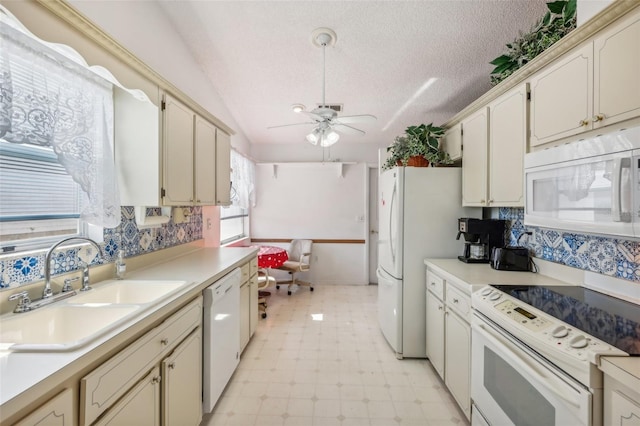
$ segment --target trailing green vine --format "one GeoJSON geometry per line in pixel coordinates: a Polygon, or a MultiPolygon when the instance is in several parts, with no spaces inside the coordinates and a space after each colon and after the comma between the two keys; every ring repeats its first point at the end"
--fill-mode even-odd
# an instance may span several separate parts
{"type": "Polygon", "coordinates": [[[519,38],[506,45],[507,51],[489,63],[496,66],[491,73],[491,84],[494,86],[512,74],[570,32],[576,28],[576,0],[561,0],[546,3],[548,10],[544,16],[532,29],[529,33],[521,34],[519,38]]]}

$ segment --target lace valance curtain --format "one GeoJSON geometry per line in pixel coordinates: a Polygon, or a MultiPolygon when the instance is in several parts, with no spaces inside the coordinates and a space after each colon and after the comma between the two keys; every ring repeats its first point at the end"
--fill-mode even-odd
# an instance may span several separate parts
{"type": "Polygon", "coordinates": [[[89,70],[67,60],[30,37],[0,22],[0,138],[11,143],[33,145],[52,148],[60,163],[87,195],[87,203],[83,206],[81,218],[91,224],[112,228],[120,223],[120,207],[113,155],[113,104],[112,85],[89,70]]]}
{"type": "Polygon", "coordinates": [[[247,209],[251,206],[255,206],[255,163],[236,151],[232,149],[230,158],[232,171],[231,175],[232,185],[232,205],[238,206],[247,209]]]}

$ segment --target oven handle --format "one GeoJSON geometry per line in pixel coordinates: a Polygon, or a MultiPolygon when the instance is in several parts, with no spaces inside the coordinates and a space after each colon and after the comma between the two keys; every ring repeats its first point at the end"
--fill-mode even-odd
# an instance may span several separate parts
{"type": "Polygon", "coordinates": [[[511,342],[503,342],[482,324],[474,324],[472,325],[479,327],[483,336],[489,340],[495,345],[508,352],[511,357],[510,361],[514,361],[522,370],[526,371],[531,375],[537,376],[539,378],[538,382],[550,392],[577,408],[580,408],[580,401],[575,396],[559,390],[547,383],[552,382],[557,384],[559,388],[563,389],[570,385],[553,374],[548,375],[539,368],[519,356],[509,346],[511,342]]]}

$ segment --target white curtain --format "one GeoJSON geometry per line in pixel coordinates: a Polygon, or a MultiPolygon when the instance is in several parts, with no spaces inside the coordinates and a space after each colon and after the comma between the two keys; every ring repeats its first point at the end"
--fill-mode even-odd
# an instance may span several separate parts
{"type": "Polygon", "coordinates": [[[0,138],[12,143],[34,145],[52,148],[59,161],[87,195],[87,200],[81,214],[82,219],[93,225],[114,228],[120,223],[120,205],[113,156],[113,104],[112,85],[86,68],[67,60],[54,51],[4,23],[0,24],[0,138]]]}
{"type": "Polygon", "coordinates": [[[232,171],[231,175],[232,185],[232,205],[238,206],[247,209],[251,206],[255,206],[255,163],[235,150],[231,150],[231,160],[230,158],[232,171]]]}

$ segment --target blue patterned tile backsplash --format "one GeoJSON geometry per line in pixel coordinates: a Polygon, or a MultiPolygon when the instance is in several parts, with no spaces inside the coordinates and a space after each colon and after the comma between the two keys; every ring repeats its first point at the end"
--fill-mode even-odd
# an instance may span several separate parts
{"type": "MultiPolygon", "coordinates": [[[[186,207],[189,211],[188,220],[184,223],[176,224],[172,220],[158,228],[146,229],[138,229],[135,219],[133,207],[123,206],[121,210],[121,224],[116,228],[104,228],[104,241],[101,245],[105,255],[104,259],[99,260],[94,256],[88,259],[82,257],[86,255],[77,248],[61,249],[57,250],[53,256],[52,275],[73,271],[79,268],[78,261],[83,260],[93,264],[114,262],[121,247],[125,250],[125,257],[130,257],[151,252],[170,247],[191,242],[202,238],[202,207],[186,207]]],[[[30,255],[18,254],[14,256],[5,256],[0,261],[0,288],[18,285],[43,279],[45,252],[30,255]]],[[[148,216],[160,215],[160,208],[150,208],[146,210],[148,216]]]]}
{"type": "Polygon", "coordinates": [[[524,208],[498,208],[498,218],[507,220],[507,231],[506,240],[509,245],[527,247],[535,257],[573,267],[635,282],[640,282],[640,242],[613,237],[598,236],[537,227],[524,227],[524,208]],[[530,236],[524,232],[533,232],[530,236]]]}

